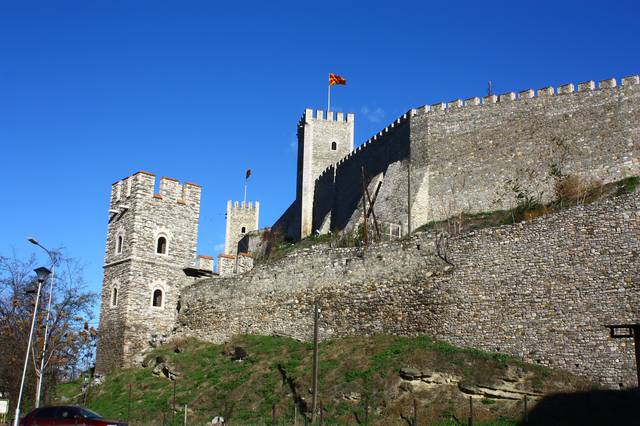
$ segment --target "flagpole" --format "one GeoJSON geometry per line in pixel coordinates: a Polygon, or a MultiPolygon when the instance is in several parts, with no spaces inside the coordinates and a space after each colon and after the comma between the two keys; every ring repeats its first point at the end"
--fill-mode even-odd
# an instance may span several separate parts
{"type": "Polygon", "coordinates": [[[329,113],[330,109],[330,104],[331,84],[329,84],[328,87],[328,101],[327,114],[329,113]]]}
{"type": "Polygon", "coordinates": [[[246,204],[247,194],[247,179],[245,176],[244,187],[244,204],[246,204]]]}

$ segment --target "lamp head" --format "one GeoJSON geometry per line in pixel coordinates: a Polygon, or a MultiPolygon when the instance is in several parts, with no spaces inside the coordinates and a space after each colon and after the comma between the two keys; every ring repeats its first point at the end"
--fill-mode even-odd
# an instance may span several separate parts
{"type": "Polygon", "coordinates": [[[43,282],[47,279],[51,272],[50,270],[44,267],[39,267],[34,270],[35,271],[37,275],[37,279],[39,282],[43,282]]]}
{"type": "Polygon", "coordinates": [[[37,240],[33,237],[28,237],[28,241],[33,244],[36,245],[38,245],[39,244],[37,240]]]}
{"type": "Polygon", "coordinates": [[[36,280],[33,280],[25,289],[25,294],[30,295],[36,294],[37,292],[37,290],[38,284],[36,280]]]}

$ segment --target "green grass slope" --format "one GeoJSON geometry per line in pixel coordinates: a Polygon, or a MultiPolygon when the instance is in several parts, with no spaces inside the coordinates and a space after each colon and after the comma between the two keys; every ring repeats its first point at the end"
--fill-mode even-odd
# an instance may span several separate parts
{"type": "MultiPolygon", "coordinates": [[[[56,401],[81,403],[108,417],[129,419],[131,425],[183,425],[186,404],[188,425],[206,425],[216,415],[224,416],[231,425],[265,425],[276,424],[304,424],[301,413],[311,402],[312,345],[287,338],[244,335],[235,338],[226,345],[216,345],[195,340],[182,341],[156,350],[146,358],[152,364],[146,368],[118,370],[106,376],[102,384],[92,386],[82,393],[80,381],[59,385],[56,394],[56,401]],[[163,365],[177,374],[175,380],[167,379],[154,364],[158,357],[165,361],[163,365]],[[244,361],[234,361],[230,355],[235,346],[243,347],[249,355],[244,361]]],[[[538,394],[588,388],[591,384],[582,379],[537,365],[526,364],[518,359],[500,354],[458,348],[423,336],[414,338],[380,335],[368,338],[362,337],[333,340],[321,343],[319,351],[319,397],[323,410],[322,419],[324,424],[364,424],[367,418],[370,425],[406,425],[416,415],[418,424],[466,424],[470,396],[460,390],[467,385],[492,387],[511,371],[519,371],[519,390],[538,394]],[[399,376],[399,369],[409,367],[435,373],[437,377],[456,378],[449,383],[428,383],[424,380],[406,381],[399,376]]],[[[475,425],[514,425],[522,412],[522,401],[477,395],[473,398],[475,425]]]]}

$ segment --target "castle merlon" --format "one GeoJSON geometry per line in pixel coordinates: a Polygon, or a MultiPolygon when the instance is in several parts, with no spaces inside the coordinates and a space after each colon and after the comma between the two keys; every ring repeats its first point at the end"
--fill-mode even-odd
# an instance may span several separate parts
{"type": "Polygon", "coordinates": [[[506,93],[499,95],[498,100],[500,102],[507,102],[516,100],[517,97],[515,92],[509,92],[507,93],[506,93]]]}
{"type": "MultiPolygon", "coordinates": [[[[375,142],[383,142],[385,136],[390,134],[401,125],[405,123],[409,118],[415,116],[418,112],[417,108],[408,111],[393,121],[387,126],[343,157],[334,164],[336,165],[340,165],[351,159],[354,155],[364,151],[375,142]]],[[[328,167],[325,171],[328,169],[334,165],[328,167]]]]}
{"type": "MultiPolygon", "coordinates": [[[[534,98],[585,92],[618,87],[616,78],[599,81],[597,85],[595,81],[591,80],[579,83],[577,92],[573,83],[563,84],[556,88],[549,86],[536,90],[528,89],[517,92],[509,92],[498,95],[485,96],[481,98],[477,96],[465,99],[456,99],[449,102],[441,102],[412,109],[408,111],[336,162],[335,165],[340,165],[352,158],[354,154],[360,153],[368,147],[372,142],[380,140],[397,126],[409,118],[421,114],[440,111],[453,110],[470,106],[477,106],[511,102],[523,99],[530,99],[534,98]]],[[[325,120],[325,113],[322,109],[315,111],[308,107],[300,120],[301,124],[305,119],[312,120],[325,120]]],[[[621,86],[626,87],[640,84],[640,74],[621,78],[621,86]]],[[[333,165],[326,168],[320,175],[324,175],[333,165]]],[[[333,110],[330,118],[326,117],[329,121],[333,120],[333,110]]],[[[354,114],[347,114],[347,123],[350,117],[354,114]]]]}
{"type": "Polygon", "coordinates": [[[342,112],[329,111],[329,112],[320,109],[315,111],[310,108],[306,108],[300,122],[307,121],[330,121],[352,123],[354,122],[354,113],[347,113],[346,115],[342,112]],[[335,114],[335,120],[334,117],[334,112],[335,114]]]}
{"type": "Polygon", "coordinates": [[[630,76],[623,78],[622,79],[622,84],[623,86],[632,85],[636,85],[640,84],[640,76],[638,75],[633,75],[635,76],[630,76]]]}
{"type": "Polygon", "coordinates": [[[578,91],[580,92],[594,90],[595,88],[595,81],[591,80],[589,81],[578,83],[578,91]]]}
{"type": "Polygon", "coordinates": [[[195,266],[202,270],[211,271],[213,271],[213,256],[198,255],[195,262],[195,266]]]}
{"type": "MultiPolygon", "coordinates": [[[[535,91],[532,89],[525,89],[527,90],[520,91],[518,95],[519,97],[520,98],[525,99],[529,99],[535,97],[535,91]]],[[[478,102],[478,103],[474,104],[477,105],[480,103],[478,102]]],[[[479,101],[479,97],[478,100],[479,101]]]]}
{"type": "Polygon", "coordinates": [[[335,165],[330,165],[320,173],[320,174],[316,180],[323,178],[325,176],[330,173],[333,175],[335,174],[335,165]]]}
{"type": "Polygon", "coordinates": [[[574,85],[571,83],[567,84],[565,84],[558,87],[557,89],[557,93],[558,95],[572,93],[574,92],[574,85]]]}
{"type": "Polygon", "coordinates": [[[189,182],[185,182],[181,185],[178,179],[167,177],[160,177],[159,192],[155,193],[156,175],[145,171],[139,171],[130,176],[115,182],[112,184],[111,199],[111,205],[125,201],[135,197],[147,197],[151,199],[168,201],[183,205],[198,205],[200,196],[201,189],[199,185],[189,182]]]}
{"type": "Polygon", "coordinates": [[[469,106],[475,106],[505,103],[519,100],[561,95],[565,95],[573,93],[580,93],[608,89],[613,89],[617,87],[626,87],[640,84],[640,75],[632,75],[620,79],[620,86],[615,78],[602,80],[597,83],[592,80],[578,83],[577,87],[572,83],[560,85],[556,88],[549,86],[537,90],[532,89],[528,89],[518,92],[509,92],[498,95],[490,95],[482,97],[474,97],[462,100],[458,99],[447,102],[441,102],[424,106],[410,110],[410,116],[418,114],[458,109],[469,106]]]}
{"type": "MultiPolygon", "coordinates": [[[[511,102],[526,99],[576,93],[574,83],[559,85],[557,89],[550,86],[536,90],[528,89],[518,92],[508,92],[498,95],[490,95],[482,98],[478,97],[464,99],[458,99],[447,102],[443,102],[412,109],[402,115],[376,134],[350,152],[335,163],[336,166],[341,165],[357,154],[363,151],[373,142],[382,138],[409,118],[421,113],[425,113],[458,109],[470,106],[477,106],[511,102]]],[[[616,78],[598,81],[598,85],[592,80],[577,84],[577,93],[618,87],[616,78]]],[[[307,108],[301,120],[309,119],[314,120],[325,120],[324,110],[317,110],[315,117],[313,109],[307,108]]],[[[621,86],[640,85],[640,75],[632,75],[621,79],[621,86]]],[[[335,165],[330,165],[317,178],[327,173],[335,165]]],[[[331,118],[327,117],[329,121],[333,120],[333,112],[331,112],[331,118]]],[[[349,120],[349,114],[346,119],[349,120]]]]}
{"type": "Polygon", "coordinates": [[[244,201],[236,201],[228,200],[227,203],[227,210],[235,209],[246,210],[255,210],[259,209],[259,201],[255,201],[255,203],[251,201],[246,202],[244,201]]]}

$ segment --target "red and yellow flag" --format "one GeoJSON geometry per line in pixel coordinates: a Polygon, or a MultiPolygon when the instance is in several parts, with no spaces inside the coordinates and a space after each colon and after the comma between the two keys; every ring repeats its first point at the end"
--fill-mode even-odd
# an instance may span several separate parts
{"type": "Polygon", "coordinates": [[[336,74],[330,72],[329,77],[329,85],[346,85],[346,79],[336,74]]]}
{"type": "Polygon", "coordinates": [[[251,175],[251,170],[250,168],[246,170],[246,174],[245,179],[248,179],[251,175]]]}

